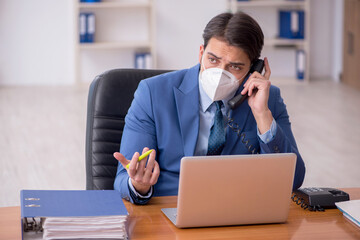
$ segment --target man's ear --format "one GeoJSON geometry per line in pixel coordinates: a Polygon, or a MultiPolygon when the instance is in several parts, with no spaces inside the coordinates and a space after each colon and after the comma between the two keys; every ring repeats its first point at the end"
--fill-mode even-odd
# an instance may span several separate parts
{"type": "Polygon", "coordinates": [[[202,59],[202,58],[204,51],[204,45],[202,45],[204,44],[200,45],[199,54],[199,62],[201,65],[202,59]]]}

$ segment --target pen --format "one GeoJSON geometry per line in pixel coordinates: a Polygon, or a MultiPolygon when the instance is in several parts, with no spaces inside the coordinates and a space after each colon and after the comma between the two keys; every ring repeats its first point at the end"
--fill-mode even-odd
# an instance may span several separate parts
{"type": "MultiPolygon", "coordinates": [[[[152,148],[151,150],[150,150],[146,152],[140,156],[139,157],[138,162],[139,162],[148,156],[153,150],[152,148]]],[[[126,165],[126,169],[128,169],[130,165],[130,163],[126,165]]]]}

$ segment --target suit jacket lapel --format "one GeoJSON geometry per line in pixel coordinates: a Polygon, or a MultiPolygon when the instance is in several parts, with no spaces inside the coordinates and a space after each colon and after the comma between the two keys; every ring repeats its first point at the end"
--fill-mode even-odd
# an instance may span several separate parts
{"type": "Polygon", "coordinates": [[[174,87],[174,93],[180,127],[184,149],[185,156],[193,156],[194,154],[198,136],[199,126],[199,101],[198,78],[200,64],[194,67],[189,69],[185,76],[183,81],[179,88],[174,87]]]}

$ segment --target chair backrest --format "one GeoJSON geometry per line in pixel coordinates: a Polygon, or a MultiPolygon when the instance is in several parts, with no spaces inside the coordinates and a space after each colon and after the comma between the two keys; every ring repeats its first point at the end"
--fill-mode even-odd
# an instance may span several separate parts
{"type": "Polygon", "coordinates": [[[122,134],[125,122],[124,121],[125,117],[133,99],[134,93],[140,81],[143,79],[164,73],[170,71],[162,70],[128,69],[115,69],[103,73],[95,78],[90,86],[88,98],[87,115],[86,140],[86,190],[92,190],[113,189],[113,185],[117,170],[118,161],[113,156],[114,152],[119,151],[122,134]]]}

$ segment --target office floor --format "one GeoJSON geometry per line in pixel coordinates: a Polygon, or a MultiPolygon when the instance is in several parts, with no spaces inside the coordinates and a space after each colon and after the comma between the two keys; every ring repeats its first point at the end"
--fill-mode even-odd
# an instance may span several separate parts
{"type": "MultiPolygon", "coordinates": [[[[21,189],[85,189],[85,164],[84,160],[87,94],[88,86],[63,86],[61,87],[0,87],[0,207],[7,206],[19,205],[19,194],[21,189]]],[[[290,84],[273,80],[281,89],[283,97],[287,105],[294,134],[301,154],[306,164],[307,170],[304,186],[351,187],[360,187],[360,156],[359,152],[360,134],[360,91],[341,84],[330,81],[313,81],[309,84],[290,84]]]]}

